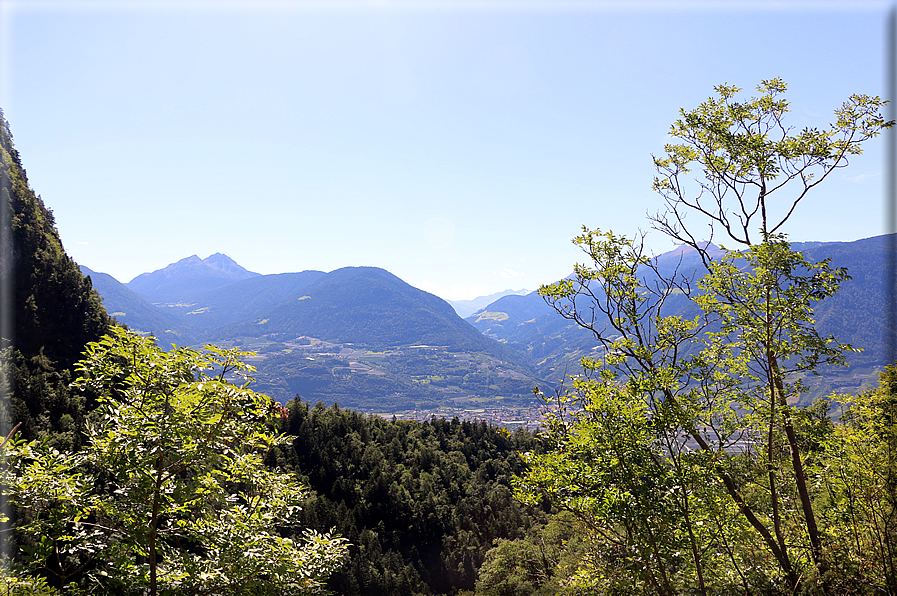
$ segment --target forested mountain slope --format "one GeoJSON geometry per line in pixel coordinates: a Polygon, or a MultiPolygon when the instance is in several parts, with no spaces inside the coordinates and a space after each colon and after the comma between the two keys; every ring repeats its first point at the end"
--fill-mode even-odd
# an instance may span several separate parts
{"type": "Polygon", "coordinates": [[[62,246],[52,213],[30,187],[7,122],[0,111],[0,195],[7,218],[2,221],[4,245],[0,264],[1,286],[10,290],[3,294],[3,307],[13,322],[11,330],[4,327],[3,350],[3,384],[12,394],[9,409],[2,413],[7,422],[22,422],[21,437],[32,438],[43,433],[55,432],[60,446],[77,441],[77,430],[83,422],[84,401],[72,396],[68,384],[71,380],[71,369],[87,342],[99,339],[111,323],[98,295],[62,246]]]}
{"type": "Polygon", "coordinates": [[[284,430],[295,437],[292,450],[278,452],[273,460],[294,470],[316,491],[303,512],[303,523],[322,532],[334,527],[352,543],[350,564],[331,578],[328,586],[340,595],[389,596],[419,594],[454,594],[459,589],[471,590],[486,553],[497,540],[521,538],[542,515],[524,508],[512,498],[511,476],[523,472],[522,452],[542,450],[539,443],[526,431],[508,432],[481,422],[435,419],[425,422],[386,420],[349,411],[292,401],[284,430]]]}

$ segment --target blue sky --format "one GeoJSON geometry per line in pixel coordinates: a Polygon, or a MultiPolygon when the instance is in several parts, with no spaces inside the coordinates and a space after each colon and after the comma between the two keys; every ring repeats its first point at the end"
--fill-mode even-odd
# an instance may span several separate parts
{"type": "MultiPolygon", "coordinates": [[[[661,207],[660,198],[651,192],[652,154],[660,154],[679,108],[694,108],[724,82],[752,90],[761,79],[779,76],[788,81],[793,126],[827,126],[835,109],[852,93],[883,94],[886,2],[592,2],[454,1],[280,2],[28,1],[0,1],[0,101],[34,189],[54,212],[65,247],[78,262],[124,281],[193,254],[226,253],[246,268],[263,274],[351,266],[381,266],[413,285],[449,299],[466,299],[508,288],[535,288],[569,273],[581,254],[570,242],[583,224],[629,234],[648,227],[645,215],[661,207]]],[[[792,240],[853,240],[883,233],[883,142],[879,139],[807,199],[789,229],[792,240]]],[[[657,252],[673,247],[667,239],[651,236],[649,242],[657,252]]]]}

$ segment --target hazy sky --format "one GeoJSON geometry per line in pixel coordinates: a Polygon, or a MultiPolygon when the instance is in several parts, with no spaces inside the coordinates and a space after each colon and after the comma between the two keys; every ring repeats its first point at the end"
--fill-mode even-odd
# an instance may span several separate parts
{"type": "MultiPolygon", "coordinates": [[[[584,224],[629,234],[648,227],[645,216],[662,205],[650,187],[654,171],[650,155],[661,153],[679,108],[694,108],[725,81],[752,92],[761,79],[779,76],[788,81],[794,126],[827,126],[834,110],[852,93],[883,94],[886,2],[769,2],[429,1],[306,2],[0,1],[0,101],[33,188],[53,211],[66,249],[80,263],[124,281],[193,254],[225,253],[247,268],[262,274],[367,265],[385,268],[411,284],[449,299],[464,299],[509,288],[535,288],[569,273],[581,254],[569,241],[584,224]]],[[[882,233],[883,144],[880,138],[810,197],[789,228],[792,240],[853,240],[882,233]]],[[[673,247],[669,240],[652,238],[656,251],[673,247]]]]}

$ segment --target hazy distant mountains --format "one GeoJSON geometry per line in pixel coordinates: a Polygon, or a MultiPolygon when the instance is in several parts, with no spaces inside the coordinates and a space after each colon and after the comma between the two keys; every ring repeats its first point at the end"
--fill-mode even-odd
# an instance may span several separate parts
{"type": "MultiPolygon", "coordinates": [[[[483,333],[526,354],[532,363],[535,374],[555,382],[579,370],[579,360],[584,356],[592,354],[597,345],[593,333],[558,315],[535,291],[526,295],[508,295],[497,300],[471,315],[466,320],[483,333]]],[[[676,272],[687,275],[696,272],[702,266],[697,252],[690,248],[679,247],[660,255],[656,259],[657,271],[664,276],[671,276],[676,272]]],[[[691,304],[683,297],[678,298],[674,296],[667,301],[667,314],[673,314],[677,301],[686,310],[691,304]]],[[[710,254],[717,254],[722,251],[711,244],[709,250],[710,254]]],[[[603,323],[598,319],[599,329],[603,323]]]]}
{"type": "Polygon", "coordinates": [[[135,330],[154,335],[161,344],[238,346],[258,352],[259,388],[285,400],[300,392],[305,399],[332,401],[355,407],[387,406],[395,408],[438,403],[445,400],[530,400],[535,380],[525,356],[484,335],[462,319],[446,301],[411,286],[385,270],[371,267],[348,267],[327,273],[316,270],[263,276],[246,270],[225,255],[217,254],[206,259],[190,256],[155,272],[140,275],[125,285],[110,276],[84,268],[113,317],[135,330]]]}
{"type": "MultiPolygon", "coordinates": [[[[299,392],[304,398],[338,402],[346,406],[396,408],[455,400],[461,403],[494,400],[529,401],[532,386],[558,383],[566,374],[576,374],[581,356],[592,354],[596,343],[591,333],[559,316],[536,293],[500,295],[463,321],[448,302],[413,287],[381,268],[349,267],[327,273],[316,270],[264,276],[248,271],[220,252],[203,260],[194,255],[123,285],[107,275],[82,268],[91,277],[110,314],[133,329],[155,335],[161,344],[195,345],[210,342],[225,346],[239,346],[259,352],[258,368],[261,388],[284,400],[299,392]]],[[[841,243],[794,243],[813,261],[831,257],[833,265],[847,267],[852,277],[835,297],[822,301],[815,311],[819,330],[864,350],[850,357],[851,370],[827,371],[824,381],[815,381],[814,395],[835,389],[851,391],[875,381],[875,369],[886,364],[885,329],[894,325],[885,318],[887,253],[886,236],[841,243]]],[[[657,257],[661,273],[695,271],[700,265],[695,253],[680,248],[657,257]]],[[[461,305],[466,309],[491,297],[461,305]]],[[[682,309],[694,308],[683,297],[682,309]]]]}
{"type": "Polygon", "coordinates": [[[485,296],[481,296],[470,300],[466,300],[448,301],[460,317],[465,318],[482,309],[502,297],[509,295],[525,295],[531,292],[522,288],[521,290],[506,290],[485,296]]]}
{"type": "Polygon", "coordinates": [[[851,355],[848,359],[856,368],[887,365],[886,337],[894,333],[897,322],[887,318],[889,296],[887,289],[889,264],[894,264],[889,255],[889,237],[877,236],[852,242],[812,243],[793,243],[794,248],[801,251],[811,259],[818,261],[829,257],[834,266],[846,267],[851,278],[843,283],[838,294],[821,302],[815,311],[816,325],[822,334],[830,334],[864,351],[851,355]]]}
{"type": "Polygon", "coordinates": [[[227,256],[221,253],[216,253],[204,259],[200,259],[197,255],[193,255],[154,272],[140,274],[128,283],[127,287],[147,300],[154,303],[187,300],[201,293],[238,281],[259,276],[260,274],[248,271],[227,256]]]}
{"type": "Polygon", "coordinates": [[[134,329],[153,334],[158,338],[167,334],[195,343],[258,336],[296,337],[305,335],[340,343],[356,343],[374,347],[420,344],[443,345],[453,349],[483,351],[504,357],[509,355],[504,347],[487,338],[461,319],[446,301],[411,286],[387,271],[372,267],[347,267],[330,272],[308,271],[263,276],[246,270],[224,254],[218,253],[203,260],[194,255],[154,272],[141,274],[125,285],[110,276],[82,268],[92,279],[109,312],[134,329]]]}
{"type": "Polygon", "coordinates": [[[92,284],[102,297],[104,305],[109,315],[133,329],[154,333],[160,345],[167,346],[173,343],[184,345],[191,343],[193,337],[186,332],[177,316],[152,304],[135,292],[108,274],[93,271],[82,265],[80,267],[82,274],[91,278],[92,284]]]}
{"type": "MultiPolygon", "coordinates": [[[[833,336],[863,350],[848,357],[849,369],[832,369],[825,371],[825,379],[814,379],[813,397],[835,390],[851,392],[877,381],[875,370],[887,364],[885,337],[887,328],[893,330],[896,322],[887,320],[886,313],[887,294],[886,290],[888,259],[886,235],[850,242],[828,242],[792,243],[793,247],[815,262],[830,257],[834,266],[847,268],[852,278],[844,282],[838,294],[819,303],[814,312],[820,334],[833,336]]],[[[483,333],[528,355],[535,375],[553,382],[579,370],[578,362],[581,357],[591,353],[596,344],[592,334],[561,317],[535,293],[522,296],[504,296],[465,319],[483,333]]],[[[659,269],[667,273],[677,266],[682,273],[700,267],[696,254],[680,248],[658,256],[659,269]]]]}

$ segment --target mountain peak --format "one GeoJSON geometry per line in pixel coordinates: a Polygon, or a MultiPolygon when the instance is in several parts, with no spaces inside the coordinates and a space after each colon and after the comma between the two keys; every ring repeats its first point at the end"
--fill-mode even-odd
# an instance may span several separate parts
{"type": "MultiPolygon", "coordinates": [[[[699,261],[700,257],[698,251],[692,246],[685,244],[679,244],[671,250],[656,256],[654,260],[659,265],[674,267],[678,264],[690,263],[699,261]]],[[[708,241],[703,241],[699,243],[709,256],[714,257],[721,256],[724,252],[720,247],[708,241]]]]}
{"type": "MultiPolygon", "coordinates": [[[[680,244],[673,249],[659,256],[674,255],[684,255],[698,252],[694,247],[687,244],[680,244]]],[[[715,255],[723,252],[721,248],[709,241],[703,241],[698,243],[699,245],[711,255],[715,255]]]]}
{"type": "Polygon", "coordinates": [[[223,253],[217,252],[202,260],[202,262],[212,268],[236,279],[246,279],[260,274],[248,271],[231,258],[223,253]]]}
{"type": "Polygon", "coordinates": [[[259,274],[247,270],[223,253],[216,253],[202,260],[195,254],[180,260],[156,271],[140,274],[128,283],[127,287],[151,302],[163,302],[173,298],[191,295],[238,281],[258,276],[259,274]]]}

